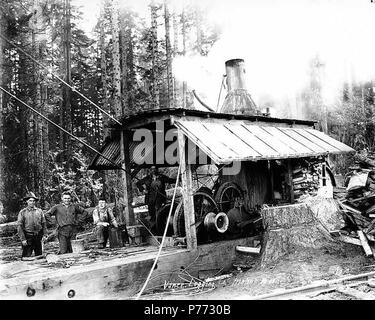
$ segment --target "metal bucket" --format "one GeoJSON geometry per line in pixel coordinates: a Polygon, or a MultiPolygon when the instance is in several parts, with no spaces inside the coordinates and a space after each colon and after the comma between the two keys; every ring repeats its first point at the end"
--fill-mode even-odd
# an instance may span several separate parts
{"type": "Polygon", "coordinates": [[[82,238],[81,240],[73,240],[71,241],[72,249],[73,253],[79,253],[85,250],[85,242],[82,238]]]}

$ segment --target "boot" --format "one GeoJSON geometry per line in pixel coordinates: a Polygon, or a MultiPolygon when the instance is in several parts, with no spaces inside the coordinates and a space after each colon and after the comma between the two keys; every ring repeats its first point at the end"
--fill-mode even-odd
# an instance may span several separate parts
{"type": "Polygon", "coordinates": [[[98,248],[99,249],[104,249],[105,248],[104,243],[99,243],[98,248]]]}

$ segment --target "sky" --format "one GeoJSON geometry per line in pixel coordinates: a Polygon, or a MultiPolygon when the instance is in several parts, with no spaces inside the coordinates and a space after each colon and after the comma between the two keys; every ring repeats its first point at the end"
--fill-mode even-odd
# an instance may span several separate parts
{"type": "MultiPolygon", "coordinates": [[[[175,74],[180,80],[186,80],[191,88],[196,89],[210,106],[216,107],[223,74],[225,74],[225,61],[234,58],[244,58],[246,67],[246,77],[248,89],[257,104],[265,95],[276,101],[293,100],[297,94],[308,82],[309,60],[318,55],[324,64],[323,83],[324,98],[327,104],[332,104],[340,92],[343,82],[352,79],[357,82],[375,79],[375,4],[368,0],[217,0],[188,0],[188,2],[196,3],[203,8],[208,20],[221,26],[222,36],[212,49],[207,57],[192,56],[176,59],[173,66],[175,74]]],[[[82,4],[85,12],[83,16],[84,28],[89,31],[93,26],[99,12],[98,0],[72,0],[78,4],[82,4]]],[[[149,17],[148,1],[138,0],[120,0],[120,4],[132,6],[145,18],[149,17]]],[[[182,5],[183,0],[171,0],[171,4],[179,9],[182,5]]]]}

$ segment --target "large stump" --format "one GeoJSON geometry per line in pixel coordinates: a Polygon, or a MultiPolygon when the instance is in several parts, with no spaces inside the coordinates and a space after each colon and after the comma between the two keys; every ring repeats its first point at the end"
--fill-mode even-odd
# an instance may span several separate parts
{"type": "Polygon", "coordinates": [[[332,231],[342,229],[345,225],[345,221],[339,205],[337,200],[328,198],[318,197],[310,197],[303,202],[307,204],[314,214],[314,215],[322,224],[328,231],[332,231]]]}
{"type": "Polygon", "coordinates": [[[333,245],[334,241],[327,230],[315,216],[306,203],[274,207],[265,207],[261,212],[263,220],[264,233],[261,257],[261,267],[266,267],[275,263],[282,258],[286,258],[287,255],[295,253],[299,250],[306,250],[306,248],[317,249],[333,245]]]}

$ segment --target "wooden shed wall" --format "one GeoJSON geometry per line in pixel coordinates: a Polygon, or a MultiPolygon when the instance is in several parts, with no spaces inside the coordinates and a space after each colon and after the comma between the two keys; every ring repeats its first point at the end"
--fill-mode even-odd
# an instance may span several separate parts
{"type": "Polygon", "coordinates": [[[271,200],[271,195],[270,176],[267,161],[263,161],[253,162],[248,161],[241,163],[241,168],[240,172],[236,175],[222,175],[222,181],[225,182],[230,181],[238,184],[244,192],[244,198],[246,209],[250,209],[255,207],[257,205],[263,205],[271,200]]]}

